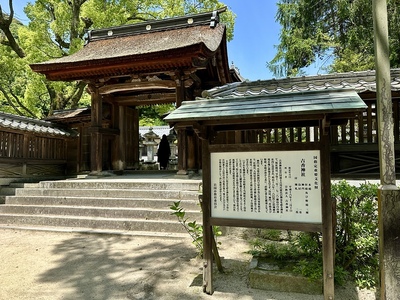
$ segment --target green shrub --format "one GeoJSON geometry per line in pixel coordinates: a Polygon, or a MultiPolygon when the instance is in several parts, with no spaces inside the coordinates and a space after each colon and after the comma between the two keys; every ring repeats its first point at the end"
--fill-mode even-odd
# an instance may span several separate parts
{"type": "MultiPolygon", "coordinates": [[[[377,184],[365,183],[355,187],[344,180],[337,183],[332,184],[331,195],[336,201],[337,205],[336,233],[335,270],[335,282],[340,285],[347,281],[350,276],[360,288],[371,288],[376,286],[378,278],[378,229],[377,184]]],[[[322,235],[318,232],[288,232],[287,240],[283,242],[277,242],[265,235],[260,235],[251,242],[253,254],[266,255],[278,260],[289,260],[296,259],[295,271],[310,278],[322,278],[323,271],[322,258],[322,235]]]]}
{"type": "MultiPolygon", "coordinates": [[[[186,213],[185,209],[181,205],[181,201],[178,201],[168,206],[172,211],[171,215],[175,215],[177,218],[179,223],[184,227],[186,231],[190,236],[192,240],[193,245],[196,247],[199,257],[202,257],[204,252],[203,243],[203,226],[195,221],[196,220],[191,221],[186,217],[186,213]]],[[[223,234],[220,229],[219,226],[213,226],[212,228],[215,239],[223,234]]],[[[216,245],[219,245],[220,243],[216,241],[216,245]]]]}
{"type": "Polygon", "coordinates": [[[332,185],[332,197],[336,198],[337,204],[336,249],[336,264],[349,272],[360,287],[369,288],[376,286],[379,268],[378,263],[379,259],[378,254],[378,210],[377,193],[378,185],[368,183],[362,184],[358,187],[354,186],[344,180],[332,185]]]}

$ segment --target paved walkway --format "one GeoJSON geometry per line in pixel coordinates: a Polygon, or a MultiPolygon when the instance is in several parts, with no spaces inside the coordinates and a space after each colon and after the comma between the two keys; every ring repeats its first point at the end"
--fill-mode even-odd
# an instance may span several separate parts
{"type": "MultiPolygon", "coordinates": [[[[322,300],[323,296],[277,293],[249,288],[247,284],[248,278],[248,267],[251,256],[245,252],[249,249],[247,242],[235,235],[231,235],[221,238],[220,252],[225,270],[223,275],[214,270],[214,281],[215,293],[211,297],[202,292],[202,260],[197,258],[195,249],[189,238],[167,238],[125,235],[84,234],[6,229],[0,229],[0,275],[1,281],[0,300],[45,300],[74,300],[78,299],[109,300],[113,299],[173,300],[177,299],[192,300],[196,299],[223,300],[322,300]]],[[[366,300],[375,300],[372,292],[359,298],[356,289],[338,289],[336,299],[343,300],[361,299],[366,300]]]]}
{"type": "Polygon", "coordinates": [[[141,171],[126,171],[121,175],[117,175],[112,173],[106,172],[108,171],[103,172],[104,176],[95,176],[85,175],[79,176],[82,178],[74,179],[72,180],[83,180],[87,179],[96,180],[106,181],[123,180],[135,179],[136,180],[142,180],[140,179],[146,180],[150,179],[155,180],[160,180],[164,179],[173,180],[202,180],[202,175],[198,173],[192,173],[188,175],[177,175],[177,170],[160,170],[156,171],[148,170],[150,171],[145,171],[139,170],[141,171]]]}
{"type": "MultiPolygon", "coordinates": [[[[189,238],[181,235],[166,237],[154,235],[150,236],[138,233],[122,235],[110,234],[93,234],[74,232],[58,232],[4,228],[0,228],[0,278],[1,282],[0,300],[74,300],[78,299],[109,300],[120,299],[153,300],[173,300],[177,299],[188,300],[202,299],[217,300],[323,300],[323,295],[311,295],[279,293],[248,288],[249,263],[252,257],[247,253],[249,246],[240,231],[231,229],[230,235],[219,238],[221,242],[220,253],[225,271],[224,275],[214,271],[214,283],[215,293],[211,296],[204,294],[202,290],[202,260],[196,257],[197,253],[189,238]]],[[[181,180],[174,172],[148,172],[98,178],[92,180],[128,180],[134,178],[144,180],[181,180]]],[[[342,288],[336,290],[336,300],[375,300],[374,293],[369,291],[358,292],[355,288],[342,288]]],[[[187,180],[200,180],[199,175],[187,180]]]]}

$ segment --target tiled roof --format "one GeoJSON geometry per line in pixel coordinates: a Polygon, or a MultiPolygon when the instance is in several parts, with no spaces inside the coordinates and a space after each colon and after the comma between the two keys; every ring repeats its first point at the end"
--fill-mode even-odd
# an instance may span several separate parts
{"type": "MultiPolygon", "coordinates": [[[[281,93],[286,93],[323,90],[329,89],[348,88],[352,88],[358,93],[376,90],[375,71],[369,71],[353,72],[297,77],[290,77],[286,78],[255,81],[248,81],[228,84],[223,86],[214,88],[203,92],[202,96],[205,98],[215,98],[238,97],[256,96],[281,93]]],[[[391,75],[392,79],[391,84],[392,91],[400,91],[400,69],[391,69],[391,75]]]]}
{"type": "Polygon", "coordinates": [[[252,95],[248,97],[241,96],[209,99],[210,100],[185,101],[181,106],[166,117],[165,120],[170,123],[179,122],[205,121],[214,123],[218,123],[225,120],[229,120],[229,122],[240,122],[244,123],[253,118],[264,118],[266,123],[269,117],[292,116],[294,120],[297,116],[309,116],[326,114],[337,115],[345,113],[355,113],[366,108],[365,104],[358,94],[353,89],[331,89],[329,90],[319,90],[299,92],[293,92],[281,94],[262,94],[252,95]]]}
{"type": "Polygon", "coordinates": [[[184,48],[192,45],[203,44],[210,51],[216,51],[221,41],[225,29],[224,25],[219,24],[213,29],[208,26],[203,26],[180,28],[175,30],[159,31],[151,34],[131,35],[107,39],[100,39],[87,44],[83,49],[71,55],[32,65],[38,67],[47,65],[82,64],[93,64],[97,61],[100,62],[106,59],[120,59],[132,56],[155,53],[175,49],[184,48]]]}
{"type": "Polygon", "coordinates": [[[150,127],[151,127],[153,132],[160,138],[161,138],[163,134],[167,135],[168,136],[170,132],[171,128],[168,126],[140,126],[139,128],[139,132],[143,138],[143,136],[145,133],[149,132],[150,127]]]}
{"type": "Polygon", "coordinates": [[[54,111],[53,115],[50,116],[45,118],[46,121],[51,121],[57,123],[72,123],[76,121],[90,121],[91,117],[91,108],[89,107],[85,107],[83,108],[72,109],[64,110],[60,110],[54,111]]]}
{"type": "Polygon", "coordinates": [[[50,122],[41,120],[34,119],[26,117],[18,116],[1,112],[0,113],[0,129],[5,128],[22,131],[31,132],[37,134],[56,136],[71,137],[75,135],[74,131],[62,128],[50,122]]]}
{"type": "MultiPolygon", "coordinates": [[[[221,43],[225,43],[225,25],[218,23],[218,12],[215,12],[215,21],[212,26],[209,18],[207,22],[196,22],[197,15],[192,15],[176,18],[140,23],[133,25],[110,28],[93,31],[91,41],[82,49],[71,55],[43,62],[30,65],[33,71],[45,74],[51,80],[73,80],[96,76],[117,76],[123,74],[130,74],[134,72],[175,69],[179,67],[193,67],[193,60],[205,61],[219,49],[221,43]],[[184,20],[184,26],[177,24],[176,20],[184,20]],[[150,29],[137,30],[142,27],[150,29]],[[158,22],[164,26],[157,26],[158,22]]],[[[208,13],[210,17],[214,13],[208,13]]]]}

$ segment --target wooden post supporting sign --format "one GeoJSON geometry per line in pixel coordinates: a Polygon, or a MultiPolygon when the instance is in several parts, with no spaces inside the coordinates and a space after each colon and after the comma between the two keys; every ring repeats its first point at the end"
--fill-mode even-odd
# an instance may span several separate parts
{"type": "Polygon", "coordinates": [[[203,287],[203,291],[208,294],[213,294],[214,291],[213,286],[213,274],[212,270],[213,266],[212,245],[212,226],[210,221],[211,213],[211,179],[210,160],[209,143],[208,139],[203,139],[202,142],[203,173],[203,199],[202,203],[203,221],[203,287]]]}
{"type": "Polygon", "coordinates": [[[286,230],[321,231],[323,238],[323,268],[324,300],[334,300],[334,233],[333,224],[334,214],[333,205],[330,194],[330,176],[329,123],[325,129],[320,122],[320,142],[310,143],[276,144],[235,144],[211,145],[208,139],[202,140],[203,175],[203,238],[204,246],[203,281],[203,289],[205,293],[210,294],[214,292],[213,283],[212,226],[216,225],[221,226],[267,228],[286,230]]]}

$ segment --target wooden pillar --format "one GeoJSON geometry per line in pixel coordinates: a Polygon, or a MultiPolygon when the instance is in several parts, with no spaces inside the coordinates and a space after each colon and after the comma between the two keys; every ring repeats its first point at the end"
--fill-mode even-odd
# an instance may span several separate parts
{"type": "Polygon", "coordinates": [[[102,98],[98,90],[98,86],[94,84],[89,84],[89,90],[91,94],[91,126],[90,130],[91,134],[91,173],[98,173],[102,171],[102,159],[103,155],[102,146],[102,135],[101,131],[102,127],[102,98]]]}
{"type": "Polygon", "coordinates": [[[375,55],[376,80],[378,128],[378,133],[380,172],[380,178],[381,184],[378,193],[379,244],[380,266],[380,299],[385,300],[392,300],[399,299],[400,291],[400,192],[396,185],[393,118],[392,110],[391,84],[388,31],[387,8],[386,0],[373,0],[374,39],[375,55]]]}
{"type": "Polygon", "coordinates": [[[176,87],[176,106],[178,109],[181,105],[184,100],[185,102],[185,89],[184,80],[185,82],[184,74],[180,72],[176,72],[176,81],[175,79],[176,87]]]}
{"type": "MultiPolygon", "coordinates": [[[[188,165],[188,145],[187,130],[184,128],[177,130],[178,148],[178,170],[177,175],[188,175],[187,169],[188,169],[187,163],[188,165]]],[[[176,72],[176,107],[179,108],[185,99],[184,73],[180,72],[176,72]]]]}
{"type": "Polygon", "coordinates": [[[139,150],[140,152],[139,145],[139,111],[137,108],[133,108],[135,109],[132,109],[133,114],[132,115],[132,120],[128,121],[133,123],[132,135],[133,133],[133,140],[134,146],[133,144],[133,149],[129,149],[129,151],[133,151],[134,165],[134,169],[139,169],[140,165],[139,158],[139,150]]]}
{"type": "Polygon", "coordinates": [[[208,294],[213,294],[214,290],[213,285],[213,264],[212,243],[213,239],[212,226],[210,221],[211,215],[211,173],[210,158],[209,143],[208,139],[203,139],[202,142],[203,180],[203,186],[202,210],[203,214],[203,291],[208,294]]]}
{"type": "Polygon", "coordinates": [[[197,166],[196,163],[196,158],[195,135],[193,131],[189,129],[186,130],[187,136],[187,166],[188,170],[195,170],[197,166]]]}
{"type": "Polygon", "coordinates": [[[119,135],[116,136],[114,140],[113,150],[112,157],[112,164],[113,170],[121,171],[125,169],[126,163],[125,147],[126,139],[126,107],[120,106],[117,104],[113,104],[112,109],[112,125],[114,129],[119,129],[119,135]]]}
{"type": "Polygon", "coordinates": [[[196,157],[196,165],[198,169],[198,170],[202,170],[202,142],[196,134],[195,139],[195,145],[196,149],[195,150],[197,154],[196,157]]]}
{"type": "Polygon", "coordinates": [[[242,139],[242,132],[240,131],[235,131],[235,144],[241,144],[243,142],[242,139]]]}
{"type": "Polygon", "coordinates": [[[322,195],[322,240],[323,262],[323,276],[324,296],[324,300],[334,300],[334,264],[335,252],[333,219],[337,212],[332,209],[335,207],[334,202],[332,202],[331,194],[330,161],[330,137],[329,133],[330,131],[329,124],[324,120],[323,125],[320,131],[321,132],[320,141],[322,145],[321,150],[321,175],[322,183],[321,181],[322,195]]]}
{"type": "Polygon", "coordinates": [[[27,163],[29,156],[29,147],[30,149],[29,140],[29,135],[25,133],[24,135],[23,142],[23,160],[21,174],[23,175],[27,175],[27,163]]]}
{"type": "Polygon", "coordinates": [[[76,168],[76,172],[78,173],[82,171],[82,156],[83,148],[82,150],[83,144],[83,140],[82,142],[83,137],[83,133],[84,131],[82,126],[81,125],[78,129],[79,135],[77,143],[77,149],[76,158],[77,163],[76,168]]]}
{"type": "Polygon", "coordinates": [[[186,128],[181,128],[177,130],[178,148],[178,165],[177,163],[178,170],[177,174],[180,175],[187,175],[187,139],[186,128]]]}

